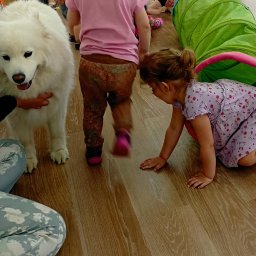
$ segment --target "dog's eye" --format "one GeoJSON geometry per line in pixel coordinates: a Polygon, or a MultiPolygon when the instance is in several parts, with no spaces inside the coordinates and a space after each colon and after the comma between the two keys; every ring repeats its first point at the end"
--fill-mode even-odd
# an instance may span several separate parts
{"type": "Polygon", "coordinates": [[[27,58],[31,56],[32,55],[32,51],[28,51],[24,53],[24,57],[27,58]]]}
{"type": "Polygon", "coordinates": [[[10,61],[10,57],[7,55],[3,55],[2,58],[7,61],[10,61]]]}

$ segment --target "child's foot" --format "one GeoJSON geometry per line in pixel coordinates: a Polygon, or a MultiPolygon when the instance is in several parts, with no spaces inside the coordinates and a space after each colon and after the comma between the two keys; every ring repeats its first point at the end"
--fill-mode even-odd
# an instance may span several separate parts
{"type": "Polygon", "coordinates": [[[120,129],[120,130],[116,132],[116,138],[114,146],[112,153],[113,155],[120,156],[127,156],[130,154],[130,150],[131,144],[130,135],[128,131],[124,129],[120,129]]]}
{"type": "Polygon", "coordinates": [[[73,43],[75,43],[76,42],[75,37],[74,35],[69,34],[69,41],[73,43]]]}
{"type": "Polygon", "coordinates": [[[80,49],[80,42],[75,42],[75,49],[78,50],[80,49]]]}
{"type": "Polygon", "coordinates": [[[101,164],[102,160],[101,153],[102,155],[102,148],[100,147],[87,147],[86,150],[86,158],[88,165],[92,165],[93,166],[101,164]]]}
{"type": "Polygon", "coordinates": [[[52,8],[55,9],[56,9],[57,5],[58,4],[54,1],[49,1],[48,5],[52,8]]]}
{"type": "Polygon", "coordinates": [[[69,41],[72,43],[74,43],[75,49],[78,50],[80,49],[80,42],[77,42],[74,35],[69,34],[69,41]]]}

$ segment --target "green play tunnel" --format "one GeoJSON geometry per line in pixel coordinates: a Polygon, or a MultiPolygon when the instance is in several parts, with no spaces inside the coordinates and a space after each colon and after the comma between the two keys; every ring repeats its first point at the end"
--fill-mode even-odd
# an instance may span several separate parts
{"type": "Polygon", "coordinates": [[[251,11],[239,0],[177,0],[173,9],[173,22],[176,28],[182,47],[188,47],[194,50],[197,58],[197,64],[201,67],[197,67],[198,77],[200,81],[207,81],[212,82],[218,79],[225,78],[236,80],[252,85],[256,85],[256,21],[251,11]]]}

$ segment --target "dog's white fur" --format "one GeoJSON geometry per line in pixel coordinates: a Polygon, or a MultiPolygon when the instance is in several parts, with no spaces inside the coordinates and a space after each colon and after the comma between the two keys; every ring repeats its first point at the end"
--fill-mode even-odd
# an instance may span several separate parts
{"type": "Polygon", "coordinates": [[[35,0],[21,1],[14,2],[5,8],[0,13],[0,96],[6,95],[10,95],[24,99],[36,97],[40,94],[46,92],[52,92],[54,96],[49,99],[49,105],[45,106],[40,109],[34,109],[26,110],[17,108],[6,118],[10,128],[15,132],[16,136],[21,142],[24,145],[27,157],[27,171],[30,172],[37,167],[38,162],[34,142],[34,128],[40,126],[47,124],[49,130],[51,143],[50,150],[51,159],[55,162],[60,163],[64,163],[68,158],[68,152],[66,142],[66,132],[65,125],[69,95],[72,87],[74,75],[74,62],[66,28],[57,13],[50,7],[35,0]],[[25,75],[25,80],[22,84],[32,82],[31,86],[25,90],[19,90],[13,76],[13,75],[21,74],[25,75]]]}

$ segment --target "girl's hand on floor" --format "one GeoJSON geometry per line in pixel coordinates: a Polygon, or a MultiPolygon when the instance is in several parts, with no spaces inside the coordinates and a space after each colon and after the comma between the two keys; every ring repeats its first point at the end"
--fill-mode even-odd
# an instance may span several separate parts
{"type": "Polygon", "coordinates": [[[166,160],[163,158],[159,156],[158,157],[152,158],[146,160],[140,164],[140,169],[145,170],[150,169],[154,169],[152,170],[157,171],[159,170],[166,164],[166,160]]]}
{"type": "Polygon", "coordinates": [[[213,179],[208,177],[203,174],[205,173],[200,172],[198,173],[188,180],[187,185],[192,188],[203,188],[209,184],[213,181],[213,179]]]}

